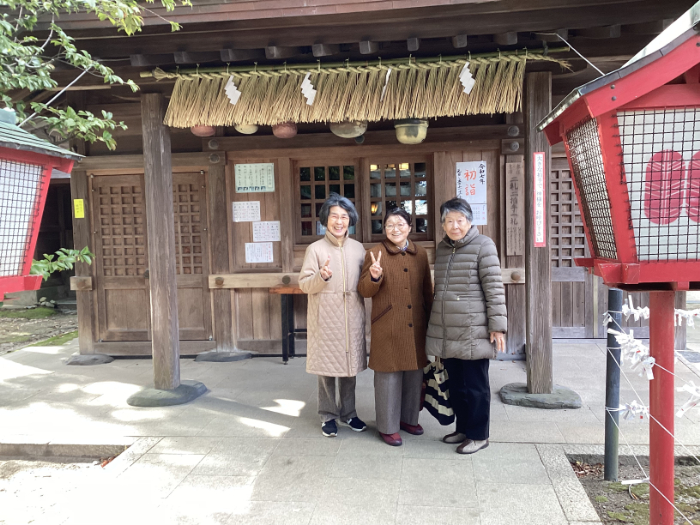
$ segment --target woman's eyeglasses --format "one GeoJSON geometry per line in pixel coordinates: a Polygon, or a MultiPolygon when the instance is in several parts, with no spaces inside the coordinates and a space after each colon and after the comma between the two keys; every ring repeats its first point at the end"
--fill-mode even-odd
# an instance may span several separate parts
{"type": "Polygon", "coordinates": [[[391,231],[395,229],[402,230],[407,227],[408,227],[408,224],[404,222],[400,222],[402,223],[398,223],[394,224],[390,223],[385,224],[385,228],[387,231],[391,231]]]}

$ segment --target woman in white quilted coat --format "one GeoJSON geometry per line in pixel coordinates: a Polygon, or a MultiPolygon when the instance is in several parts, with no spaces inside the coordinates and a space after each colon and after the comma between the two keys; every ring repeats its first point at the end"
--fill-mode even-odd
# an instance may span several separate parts
{"type": "Polygon", "coordinates": [[[307,333],[307,372],[318,376],[318,412],[321,418],[322,432],[326,437],[335,437],[337,433],[336,419],[358,432],[365,431],[366,425],[357,416],[355,405],[356,374],[366,369],[367,358],[365,340],[365,317],[364,300],[356,290],[365,256],[365,250],[361,243],[348,237],[348,228],[357,224],[358,216],[352,201],[332,192],[322,207],[319,215],[320,223],[327,228],[325,237],[313,243],[307,248],[299,278],[299,286],[308,296],[307,333]],[[340,399],[336,400],[336,382],[340,399]]]}

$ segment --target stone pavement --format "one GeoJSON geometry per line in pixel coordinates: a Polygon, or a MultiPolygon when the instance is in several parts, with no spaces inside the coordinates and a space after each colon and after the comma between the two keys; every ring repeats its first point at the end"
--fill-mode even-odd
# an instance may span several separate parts
{"type": "MultiPolygon", "coordinates": [[[[448,431],[424,411],[419,419],[426,431],[422,437],[403,435],[405,446],[393,448],[383,444],[374,429],[373,378],[370,369],[358,376],[357,403],[359,414],[371,428],[360,435],[341,425],[337,439],[323,438],[316,412],[316,377],[305,374],[303,358],[283,366],[280,359],[260,358],[230,363],[199,363],[187,358],[181,361],[182,378],[202,381],[211,391],[188,405],[166,408],[131,408],[125,403],[129,395],[152,382],[152,362],[145,359],[118,359],[110,364],[92,367],[68,367],[62,361],[78,350],[75,342],[61,347],[31,347],[0,357],[0,455],[27,453],[75,455],[104,451],[104,444],[128,449],[104,469],[89,469],[48,487],[43,498],[18,497],[22,490],[0,484],[0,524],[102,525],[217,524],[378,524],[541,525],[599,523],[595,512],[570,467],[565,454],[601,453],[604,440],[604,400],[605,344],[554,344],[555,381],[576,390],[583,398],[583,409],[550,411],[502,405],[497,392],[505,383],[526,381],[523,362],[493,362],[491,366],[492,415],[490,447],[472,456],[461,456],[439,439],[448,431]]],[[[678,440],[700,456],[700,408],[676,420],[678,440]]],[[[646,454],[648,422],[623,420],[621,443],[630,442],[638,453],[646,454]]],[[[677,363],[679,377],[700,383],[700,364],[677,363]]],[[[648,382],[625,367],[633,387],[647,404],[648,382]]],[[[622,403],[636,399],[634,391],[622,378],[622,403]]],[[[678,406],[685,401],[682,394],[676,397],[678,406]]]]}

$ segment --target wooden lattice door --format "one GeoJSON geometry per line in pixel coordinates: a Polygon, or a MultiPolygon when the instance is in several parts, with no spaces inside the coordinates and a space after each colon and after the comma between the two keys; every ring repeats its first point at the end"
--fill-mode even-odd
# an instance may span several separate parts
{"type": "Polygon", "coordinates": [[[180,340],[208,340],[212,334],[211,307],[207,281],[209,265],[208,258],[206,207],[206,197],[204,181],[204,175],[199,173],[181,173],[173,175],[173,188],[176,249],[176,262],[180,340]]]}
{"type": "Polygon", "coordinates": [[[149,290],[146,277],[148,265],[143,175],[124,175],[120,176],[104,176],[92,178],[92,210],[95,227],[94,238],[96,286],[98,301],[98,336],[100,341],[145,341],[150,339],[150,307],[149,290]]]}
{"type": "Polygon", "coordinates": [[[569,166],[566,158],[553,158],[550,179],[549,205],[550,211],[551,258],[552,332],[553,338],[594,338],[596,307],[593,276],[584,268],[577,267],[573,259],[587,256],[587,249],[584,229],[577,203],[569,166]]]}

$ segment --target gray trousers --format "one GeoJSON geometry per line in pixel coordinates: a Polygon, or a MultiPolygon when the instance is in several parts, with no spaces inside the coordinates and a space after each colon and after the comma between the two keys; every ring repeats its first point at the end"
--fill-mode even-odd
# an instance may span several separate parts
{"type": "Polygon", "coordinates": [[[377,427],[380,433],[387,434],[397,433],[400,428],[400,421],[414,426],[418,423],[420,404],[420,399],[423,377],[423,369],[413,371],[385,372],[374,372],[375,404],[377,427]]]}
{"type": "Polygon", "coordinates": [[[318,412],[321,418],[322,423],[339,418],[343,421],[350,419],[357,416],[355,405],[355,399],[356,377],[329,377],[318,375],[318,412]],[[339,406],[336,400],[336,382],[338,386],[340,401],[339,406]]]}

